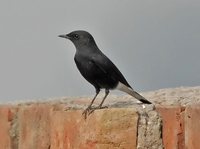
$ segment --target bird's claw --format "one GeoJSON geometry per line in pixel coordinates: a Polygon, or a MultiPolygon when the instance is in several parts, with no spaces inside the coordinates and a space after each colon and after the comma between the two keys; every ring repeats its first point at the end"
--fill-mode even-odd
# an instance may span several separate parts
{"type": "Polygon", "coordinates": [[[84,115],[85,119],[87,119],[87,115],[88,116],[96,110],[99,109],[104,109],[109,107],[105,106],[102,106],[92,107],[91,106],[87,107],[83,112],[82,115],[84,115]]]}
{"type": "Polygon", "coordinates": [[[93,108],[89,111],[88,115],[89,115],[95,111],[95,110],[100,109],[104,109],[109,107],[106,106],[98,106],[93,108]]]}
{"type": "Polygon", "coordinates": [[[84,115],[85,119],[87,119],[87,115],[89,115],[89,112],[93,109],[91,108],[93,107],[89,106],[83,111],[82,115],[84,115]]]}

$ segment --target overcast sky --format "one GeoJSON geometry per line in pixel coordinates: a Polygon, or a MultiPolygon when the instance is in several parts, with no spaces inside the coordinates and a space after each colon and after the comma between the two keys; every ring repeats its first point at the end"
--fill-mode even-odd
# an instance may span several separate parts
{"type": "Polygon", "coordinates": [[[0,7],[0,102],[8,101],[67,96],[81,96],[94,94],[94,88],[82,78],[76,67],[73,59],[75,52],[75,47],[71,42],[57,37],[57,35],[70,32],[77,29],[86,30],[93,35],[100,49],[115,63],[126,78],[130,85],[137,91],[146,91],[164,88],[184,86],[196,86],[200,85],[200,1],[196,0],[122,0],[103,0],[99,1],[95,0],[86,0],[82,1],[74,0],[61,0],[57,1],[53,0],[0,0],[0,7]]]}

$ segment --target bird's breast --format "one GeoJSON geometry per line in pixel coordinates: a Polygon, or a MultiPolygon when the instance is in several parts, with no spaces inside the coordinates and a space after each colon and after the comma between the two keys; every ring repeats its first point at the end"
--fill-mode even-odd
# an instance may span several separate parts
{"type": "Polygon", "coordinates": [[[85,77],[92,75],[95,73],[95,66],[90,59],[86,56],[80,55],[76,55],[75,57],[75,61],[78,68],[82,75],[85,77]]]}

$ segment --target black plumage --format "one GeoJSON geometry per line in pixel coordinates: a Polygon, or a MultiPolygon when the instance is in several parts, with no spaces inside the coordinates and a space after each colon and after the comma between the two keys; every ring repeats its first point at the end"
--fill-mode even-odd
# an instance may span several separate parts
{"type": "Polygon", "coordinates": [[[99,109],[104,108],[102,105],[109,92],[110,89],[118,89],[127,93],[144,103],[148,104],[152,104],[142,96],[133,90],[122,74],[119,70],[112,62],[109,58],[100,51],[96,44],[94,39],[91,34],[85,31],[74,31],[68,34],[64,35],[59,35],[59,37],[66,38],[72,41],[74,44],[76,48],[76,53],[74,59],[77,66],[77,67],[84,78],[94,86],[96,90],[96,94],[91,103],[88,107],[83,113],[86,115],[90,113],[95,109],[99,109]],[[92,108],[92,105],[94,101],[100,90],[101,89],[105,89],[105,95],[101,103],[98,107],[92,108]]]}

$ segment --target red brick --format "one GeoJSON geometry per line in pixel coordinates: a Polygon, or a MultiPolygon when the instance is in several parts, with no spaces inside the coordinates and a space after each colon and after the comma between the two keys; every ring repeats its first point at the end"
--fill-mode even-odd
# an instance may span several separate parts
{"type": "Polygon", "coordinates": [[[164,107],[160,106],[155,109],[160,113],[160,114],[162,118],[163,123],[163,127],[162,131],[163,135],[163,141],[165,149],[183,149],[184,147],[184,126],[183,122],[184,112],[181,112],[185,109],[180,106],[166,106],[164,107]]]}
{"type": "Polygon", "coordinates": [[[186,149],[199,149],[200,147],[200,104],[196,104],[198,105],[192,105],[187,107],[185,111],[185,143],[186,149]]]}
{"type": "Polygon", "coordinates": [[[51,109],[50,105],[46,104],[33,104],[29,105],[20,107],[18,116],[19,126],[19,149],[48,149],[50,146],[50,140],[49,136],[50,126],[49,120],[50,122],[49,114],[51,109]]]}
{"type": "Polygon", "coordinates": [[[122,109],[122,108],[118,109],[98,110],[93,113],[85,120],[82,114],[82,110],[57,111],[52,112],[51,117],[51,149],[119,149],[135,149],[137,140],[137,126],[138,116],[136,112],[131,108],[122,109]]]}
{"type": "Polygon", "coordinates": [[[15,143],[11,136],[10,132],[12,125],[12,121],[14,118],[17,110],[16,107],[12,106],[8,106],[4,105],[5,106],[0,106],[0,149],[10,149],[14,147],[15,147],[15,143]]]}

